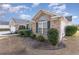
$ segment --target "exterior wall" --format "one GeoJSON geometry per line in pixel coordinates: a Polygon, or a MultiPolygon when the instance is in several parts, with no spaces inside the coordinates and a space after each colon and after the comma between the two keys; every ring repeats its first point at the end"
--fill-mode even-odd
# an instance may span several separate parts
{"type": "Polygon", "coordinates": [[[12,19],[9,23],[10,28],[11,26],[15,26],[16,24],[17,23],[13,20],[12,19]]]}
{"type": "Polygon", "coordinates": [[[6,29],[4,28],[9,29],[9,25],[0,25],[0,29],[6,29]]]}
{"type": "Polygon", "coordinates": [[[46,16],[48,18],[47,21],[49,21],[51,16],[43,13],[42,13],[38,16],[40,17],[36,17],[38,18],[32,19],[36,22],[39,22],[39,18],[42,16],[46,16]]]}
{"type": "MultiPolygon", "coordinates": [[[[18,30],[20,25],[22,25],[26,27],[28,25],[26,24],[22,23],[24,24],[20,23],[22,24],[16,22],[15,20],[11,20],[9,23],[9,27],[12,28],[10,27],[15,27],[16,29],[17,30],[18,30]]],[[[29,23],[29,25],[30,25],[30,24],[29,23]]],[[[29,26],[29,28],[30,28],[30,27],[29,26]]]]}
{"type": "Polygon", "coordinates": [[[32,25],[32,30],[35,34],[36,32],[36,22],[32,22],[31,27],[32,25]]]}
{"type": "Polygon", "coordinates": [[[50,26],[51,28],[55,28],[58,29],[59,32],[60,26],[60,21],[57,17],[56,19],[51,19],[50,22],[50,26]]]}
{"type": "Polygon", "coordinates": [[[40,16],[35,19],[33,19],[32,26],[32,30],[35,34],[36,32],[36,23],[40,21],[39,19],[41,16],[45,16],[49,19],[46,20],[49,21],[50,20],[50,16],[43,13],[42,13],[39,15],[40,16]]]}
{"type": "Polygon", "coordinates": [[[59,30],[60,26],[60,23],[59,18],[51,19],[51,16],[47,15],[42,13],[43,14],[40,14],[38,18],[34,19],[33,18],[34,22],[32,22],[32,30],[35,34],[36,32],[36,22],[39,22],[39,18],[42,16],[46,16],[47,17],[47,21],[50,21],[50,28],[55,28],[59,30]]]}
{"type": "Polygon", "coordinates": [[[63,17],[61,17],[60,20],[61,20],[60,25],[59,36],[59,42],[62,42],[65,35],[65,27],[67,23],[67,20],[63,17]]]}

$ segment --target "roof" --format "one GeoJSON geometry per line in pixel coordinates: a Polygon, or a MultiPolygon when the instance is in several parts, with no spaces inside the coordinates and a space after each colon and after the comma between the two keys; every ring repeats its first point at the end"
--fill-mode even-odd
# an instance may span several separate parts
{"type": "Polygon", "coordinates": [[[14,19],[11,20],[14,20],[17,24],[22,25],[28,24],[29,22],[29,20],[19,19],[12,18],[14,19]]]}
{"type": "Polygon", "coordinates": [[[68,21],[72,21],[72,16],[67,16],[65,17],[68,21]]]}
{"type": "MultiPolygon", "coordinates": [[[[61,17],[61,15],[58,14],[54,12],[52,12],[45,10],[39,10],[39,11],[33,18],[33,20],[37,18],[37,16],[38,18],[40,14],[43,13],[50,15],[51,17],[55,17],[53,16],[57,17],[61,17]]],[[[72,16],[63,16],[64,17],[69,21],[72,21],[72,16]]]]}
{"type": "Polygon", "coordinates": [[[38,17],[41,13],[44,13],[51,16],[58,16],[58,14],[53,12],[50,12],[46,10],[39,10],[39,12],[37,12],[37,14],[32,18],[34,19],[38,17]]]}

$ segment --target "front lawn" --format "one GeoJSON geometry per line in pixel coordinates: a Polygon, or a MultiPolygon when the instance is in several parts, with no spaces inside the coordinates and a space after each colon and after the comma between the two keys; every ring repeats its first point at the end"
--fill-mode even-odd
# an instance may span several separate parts
{"type": "Polygon", "coordinates": [[[66,45],[66,47],[61,49],[55,49],[53,50],[51,45],[47,42],[41,43],[40,42],[27,37],[23,37],[13,36],[5,38],[0,40],[0,54],[4,54],[1,52],[6,52],[4,53],[5,55],[7,51],[8,53],[6,54],[11,54],[9,53],[15,54],[19,52],[19,54],[33,55],[67,55],[71,54],[69,55],[74,54],[79,54],[79,34],[78,36],[79,32],[77,32],[74,36],[66,37],[67,40],[64,40],[64,42],[66,45]],[[6,48],[7,49],[2,49],[2,48],[6,48]],[[22,48],[24,51],[21,51],[22,48]],[[25,49],[24,47],[25,45],[25,49]]]}

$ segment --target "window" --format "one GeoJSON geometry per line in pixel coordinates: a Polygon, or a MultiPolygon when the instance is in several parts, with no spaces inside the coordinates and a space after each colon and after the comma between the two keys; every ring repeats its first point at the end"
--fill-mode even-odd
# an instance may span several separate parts
{"type": "Polygon", "coordinates": [[[47,17],[43,16],[39,19],[41,20],[38,22],[38,33],[43,34],[47,34],[47,17]]]}
{"type": "Polygon", "coordinates": [[[47,19],[47,16],[41,16],[39,20],[42,21],[47,21],[48,17],[47,19]]]}

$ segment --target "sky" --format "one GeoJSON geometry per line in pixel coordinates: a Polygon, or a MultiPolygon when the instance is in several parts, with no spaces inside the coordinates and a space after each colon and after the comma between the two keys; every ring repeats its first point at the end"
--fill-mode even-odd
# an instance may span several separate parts
{"type": "Polygon", "coordinates": [[[0,20],[9,21],[13,18],[16,18],[28,20],[32,20],[32,19],[34,16],[40,9],[49,11],[53,13],[53,12],[63,16],[72,16],[72,23],[77,24],[79,24],[79,4],[77,3],[12,3],[8,4],[7,2],[7,4],[3,3],[0,3],[0,20]]]}

